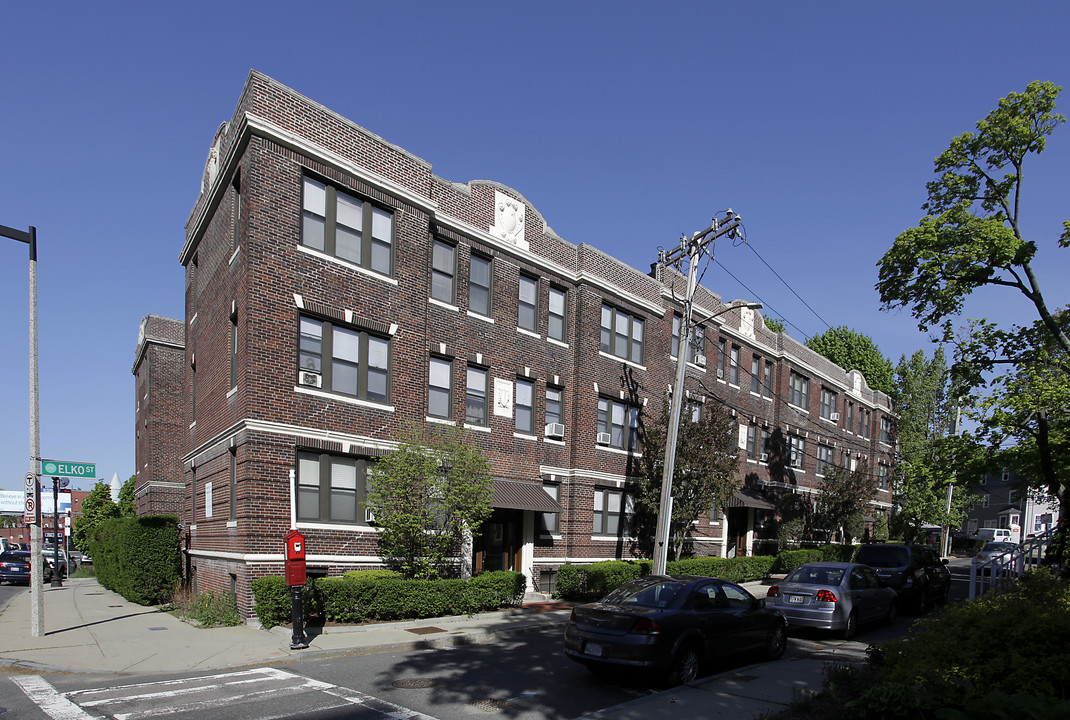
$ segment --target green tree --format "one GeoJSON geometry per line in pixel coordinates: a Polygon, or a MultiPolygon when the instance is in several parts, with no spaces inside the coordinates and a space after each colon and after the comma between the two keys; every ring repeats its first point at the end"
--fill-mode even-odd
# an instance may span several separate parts
{"type": "MultiPolygon", "coordinates": [[[[702,405],[697,421],[685,409],[680,420],[672,484],[672,510],[669,531],[668,559],[678,559],[683,555],[693,523],[703,514],[725,505],[738,488],[737,475],[738,423],[723,406],[712,400],[702,405]]],[[[669,408],[667,402],[658,422],[647,426],[643,435],[642,476],[635,489],[635,535],[638,539],[638,550],[650,558],[653,554],[664,471],[665,448],[669,419],[669,408]]]]}
{"type": "Polygon", "coordinates": [[[72,530],[72,542],[77,549],[83,552],[87,552],[95,529],[103,520],[120,517],[119,508],[111,497],[109,484],[100,479],[93,487],[82,503],[80,516],[74,522],[72,530]]]}
{"type": "Polygon", "coordinates": [[[782,333],[786,331],[786,325],[784,321],[762,316],[767,328],[776,333],[782,333]]]}
{"type": "MultiPolygon", "coordinates": [[[[924,331],[961,312],[966,298],[978,288],[999,287],[1017,291],[1032,303],[1042,321],[1064,353],[1070,354],[1070,340],[1049,311],[1032,265],[1039,246],[1022,235],[1021,198],[1025,157],[1041,153],[1054,129],[1066,121],[1064,116],[1055,113],[1055,102],[1061,88],[1049,82],[1034,81],[1021,93],[1011,93],[983,120],[976,124],[977,131],[960,134],[935,161],[936,179],[927,184],[928,200],[922,207],[928,213],[916,226],[901,233],[879,262],[879,280],[876,286],[885,309],[907,307],[924,331]]],[[[1066,222],[1058,243],[1063,248],[1070,246],[1070,222],[1066,222]]],[[[950,325],[945,324],[945,338],[951,335],[950,325]]]]}
{"type": "Polygon", "coordinates": [[[818,483],[817,511],[819,519],[817,523],[826,530],[825,542],[831,542],[833,531],[839,531],[843,542],[848,544],[854,536],[861,533],[861,524],[859,520],[863,515],[866,507],[876,494],[877,479],[870,471],[867,463],[861,461],[853,470],[849,470],[842,465],[832,464],[826,467],[823,478],[818,483]]]}
{"type": "Polygon", "coordinates": [[[118,506],[121,517],[136,517],[135,485],[135,476],[133,475],[120,487],[118,506]]]}
{"type": "Polygon", "coordinates": [[[381,459],[369,474],[366,507],[372,511],[380,528],[379,541],[382,556],[393,559],[399,570],[408,578],[436,578],[448,572],[450,561],[490,514],[493,483],[489,463],[480,450],[467,443],[461,428],[436,427],[426,431],[414,427],[405,431],[396,449],[381,459]]]}
{"type": "Polygon", "coordinates": [[[894,391],[893,374],[893,366],[890,360],[882,354],[875,342],[868,336],[843,326],[828,329],[824,334],[810,336],[805,345],[846,370],[857,370],[862,373],[870,387],[890,395],[894,391]]]}

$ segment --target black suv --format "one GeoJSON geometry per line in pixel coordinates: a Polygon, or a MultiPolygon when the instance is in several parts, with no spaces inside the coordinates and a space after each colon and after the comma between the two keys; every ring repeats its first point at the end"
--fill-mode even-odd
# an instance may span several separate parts
{"type": "Polygon", "coordinates": [[[951,578],[946,559],[941,560],[932,548],[926,545],[901,543],[875,543],[862,545],[855,553],[853,561],[873,567],[881,581],[898,592],[900,607],[921,614],[928,606],[946,603],[950,589],[951,578]]]}

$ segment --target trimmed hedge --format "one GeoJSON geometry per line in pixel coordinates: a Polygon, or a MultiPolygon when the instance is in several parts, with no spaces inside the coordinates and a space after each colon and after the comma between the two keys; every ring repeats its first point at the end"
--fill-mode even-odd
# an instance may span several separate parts
{"type": "Polygon", "coordinates": [[[811,562],[836,561],[849,562],[859,546],[855,545],[826,545],[821,547],[796,550],[789,550],[783,551],[778,554],[770,572],[774,574],[787,574],[802,565],[811,562]]]}
{"type": "Polygon", "coordinates": [[[179,547],[178,519],[173,514],[132,518],[114,518],[103,521],[94,530],[89,550],[93,558],[97,580],[102,586],[119,594],[129,601],[144,605],[160,604],[171,600],[181,581],[181,557],[179,547]]]}
{"type": "Polygon", "coordinates": [[[716,577],[738,583],[749,582],[762,579],[768,575],[776,559],[772,556],[760,556],[731,558],[711,557],[685,558],[684,559],[667,563],[666,569],[669,574],[683,574],[716,577]]]}
{"type": "MultiPolygon", "coordinates": [[[[558,569],[556,584],[556,596],[572,600],[590,600],[600,598],[627,581],[650,574],[653,565],[650,560],[635,561],[605,561],[583,566],[567,564],[558,569]]],[[[763,556],[736,558],[725,558],[710,556],[684,559],[667,563],[666,569],[669,574],[682,574],[717,577],[736,582],[747,582],[763,578],[770,572],[776,558],[770,556],[763,556]]]]}
{"type": "MultiPolygon", "coordinates": [[[[470,580],[449,579],[423,580],[404,579],[398,573],[388,570],[348,571],[344,577],[314,578],[302,588],[305,616],[320,615],[325,621],[343,623],[358,623],[370,620],[402,620],[460,615],[518,605],[522,601],[526,587],[526,579],[522,574],[513,572],[486,572],[470,580]]],[[[288,588],[280,575],[255,579],[252,584],[256,613],[263,627],[269,628],[289,621],[292,609],[288,588]]]]}

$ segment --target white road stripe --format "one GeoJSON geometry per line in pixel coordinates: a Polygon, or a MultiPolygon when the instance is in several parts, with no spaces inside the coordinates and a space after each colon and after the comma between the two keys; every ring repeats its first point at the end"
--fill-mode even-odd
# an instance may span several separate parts
{"type": "Polygon", "coordinates": [[[22,689],[24,693],[50,717],[54,720],[91,720],[92,716],[87,713],[60,693],[40,676],[13,677],[12,681],[22,689]]]}

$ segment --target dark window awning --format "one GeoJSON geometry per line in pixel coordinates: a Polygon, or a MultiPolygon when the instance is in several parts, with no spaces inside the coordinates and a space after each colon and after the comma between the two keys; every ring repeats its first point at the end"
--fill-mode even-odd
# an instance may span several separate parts
{"type": "Polygon", "coordinates": [[[495,479],[491,504],[496,508],[530,510],[538,512],[557,513],[563,512],[560,504],[544,491],[540,484],[508,480],[495,479]]]}
{"type": "Polygon", "coordinates": [[[748,488],[741,488],[735,492],[733,497],[727,502],[727,507],[746,507],[764,510],[774,510],[774,505],[765,499],[755,490],[748,488]]]}

